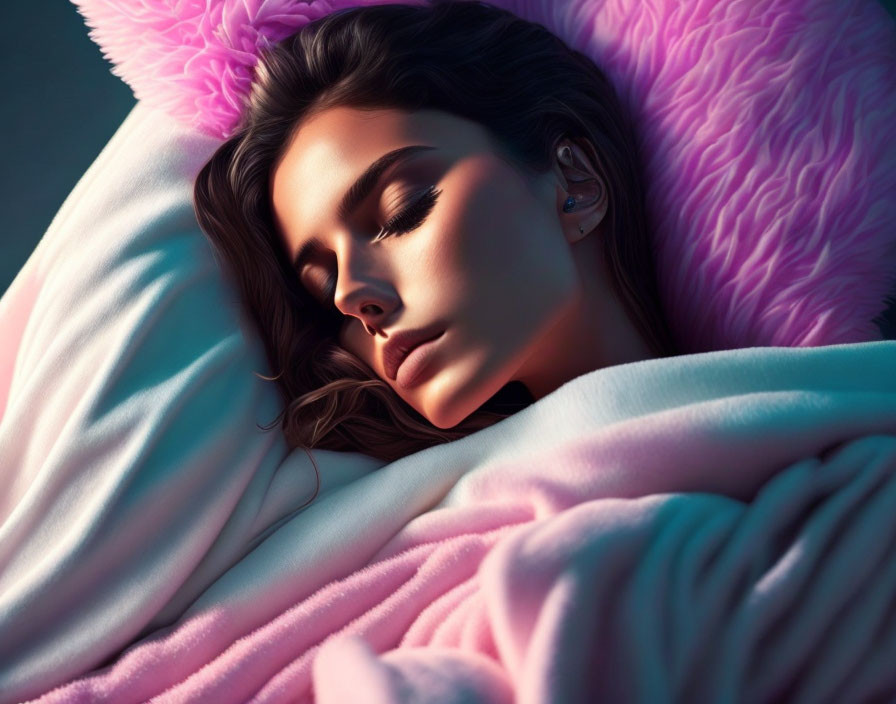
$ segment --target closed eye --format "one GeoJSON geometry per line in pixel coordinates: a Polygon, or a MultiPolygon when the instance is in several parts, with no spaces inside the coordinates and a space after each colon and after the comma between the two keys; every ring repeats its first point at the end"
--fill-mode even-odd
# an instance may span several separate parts
{"type": "Polygon", "coordinates": [[[374,241],[393,235],[407,233],[420,226],[433,208],[442,190],[430,185],[412,204],[390,219],[383,227],[380,233],[374,241]]]}
{"type": "MultiPolygon", "coordinates": [[[[431,212],[442,190],[431,185],[412,203],[395,216],[387,221],[373,241],[378,241],[394,235],[401,235],[417,229],[425,220],[431,212]]],[[[341,311],[336,307],[334,299],[335,295],[336,276],[329,276],[325,284],[324,289],[325,307],[327,311],[342,316],[341,311]]]]}

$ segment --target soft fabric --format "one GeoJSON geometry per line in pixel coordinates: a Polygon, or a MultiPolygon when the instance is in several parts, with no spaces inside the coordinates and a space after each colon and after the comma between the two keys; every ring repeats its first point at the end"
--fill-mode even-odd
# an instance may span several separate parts
{"type": "MultiPolygon", "coordinates": [[[[190,675],[198,657],[216,657],[260,622],[333,580],[348,577],[402,527],[406,512],[380,525],[368,523],[380,514],[351,506],[356,523],[334,514],[326,542],[308,544],[308,552],[283,550],[274,575],[264,570],[232,583],[220,580],[234,565],[267,558],[263,547],[315,496],[315,469],[305,452],[289,452],[279,431],[264,433],[255,426],[271,421],[282,407],[273,386],[252,374],[270,375],[259,341],[243,323],[234,291],[221,276],[210,247],[196,226],[190,200],[193,177],[221,141],[140,102],[68,198],[44,238],[0,301],[0,695],[7,701],[35,695],[111,661],[129,644],[179,620],[199,597],[213,601],[221,590],[271,597],[266,604],[208,613],[210,638],[189,643],[194,655],[166,661],[166,672],[190,675]]],[[[874,101],[890,89],[892,78],[868,66],[892,68],[892,20],[860,2],[844,17],[840,3],[815,5],[786,28],[787,48],[811,52],[838,45],[843,49],[815,67],[850,97],[826,116],[849,123],[854,139],[837,174],[837,187],[823,195],[790,192],[799,170],[779,178],[781,217],[829,217],[816,231],[831,255],[863,235],[830,215],[848,198],[851,212],[881,223],[880,190],[893,147],[871,129],[891,109],[874,101]],[[836,69],[851,78],[846,83],[829,74],[836,69]],[[861,63],[871,51],[878,62],[861,63]]],[[[859,298],[880,284],[886,253],[877,234],[855,250],[855,261],[840,260],[818,286],[841,282],[829,322],[849,308],[849,325],[866,326],[871,306],[859,298]]],[[[597,30],[631,32],[642,23],[594,24],[588,17],[616,6],[557,2],[526,7],[571,42],[593,30],[595,52],[606,45],[597,30]]],[[[520,430],[489,429],[479,454],[461,467],[503,460],[499,448],[512,448],[530,433],[544,454],[562,450],[563,434],[537,433],[547,397],[526,410],[520,430]],[[507,444],[494,443],[507,432],[507,444]]],[[[313,504],[374,474],[383,464],[359,453],[314,452],[323,485],[313,504]]],[[[762,37],[779,36],[771,3],[750,3],[754,18],[743,17],[745,2],[694,3],[692,18],[726,29],[717,12],[751,23],[768,21],[762,37]]],[[[693,302],[710,312],[735,289],[745,295],[768,282],[752,279],[743,287],[712,288],[713,277],[691,276],[701,262],[686,256],[660,275],[687,275],[696,292],[693,302]]],[[[661,152],[672,166],[691,156],[677,177],[687,183],[704,167],[703,132],[694,132],[661,152]]],[[[794,79],[774,94],[782,111],[790,105],[798,116],[816,104],[800,102],[815,79],[790,70],[804,61],[780,65],[794,79]]],[[[706,176],[688,200],[667,211],[684,223],[732,170],[723,169],[706,176]]],[[[625,38],[613,56],[647,74],[666,71],[625,38]]],[[[797,306],[771,337],[790,334],[784,345],[826,341],[797,333],[808,307],[797,306]]],[[[754,251],[761,255],[769,234],[758,220],[755,228],[710,229],[719,247],[731,233],[766,238],[754,251]]],[[[450,666],[488,682],[494,671],[487,662],[459,659],[450,666]]],[[[427,500],[407,508],[393,491],[399,509],[424,514],[451,482],[423,489],[427,500]]],[[[601,401],[612,409],[652,391],[632,385],[601,401]]],[[[713,64],[711,50],[684,79],[697,85],[713,64]]],[[[157,13],[162,3],[128,3],[128,16],[157,13]]],[[[696,313],[679,330],[722,329],[696,313]]],[[[716,124],[699,113],[680,125],[686,131],[716,124]]],[[[165,3],[165,7],[214,11],[219,3],[165,3]]],[[[724,222],[732,206],[723,201],[711,222],[724,222]]],[[[665,282],[671,302],[691,294],[665,282]]],[[[237,3],[252,12],[277,5],[249,1],[237,3]]],[[[800,272],[790,258],[784,266],[762,274],[800,272]]],[[[765,135],[785,138],[772,120],[765,135]]],[[[669,235],[659,231],[658,247],[665,252],[669,235]]],[[[768,142],[777,150],[796,141],[768,142]]],[[[779,161],[762,157],[757,168],[779,161]]],[[[750,309],[727,311],[750,318],[750,309]]],[[[790,121],[797,136],[805,124],[790,121]]],[[[184,42],[195,37],[184,24],[184,42]]],[[[632,82],[633,92],[649,84],[632,82]]],[[[794,0],[781,7],[804,7],[794,0]]]]}
{"type": "MultiPolygon", "coordinates": [[[[887,308],[887,295],[896,292],[896,142],[891,137],[896,118],[896,23],[877,0],[495,0],[491,3],[543,25],[604,68],[632,115],[644,162],[648,218],[654,235],[660,292],[679,349],[682,353],[759,345],[808,346],[882,339],[879,317],[887,308]]],[[[220,0],[213,2],[106,0],[74,0],[117,74],[133,87],[136,96],[219,138],[230,134],[238,121],[258,51],[335,8],[387,3],[368,0],[220,0]]]]}
{"type": "MultiPolygon", "coordinates": [[[[310,458],[304,451],[290,453],[278,427],[266,434],[256,426],[271,422],[281,406],[275,387],[252,374],[271,375],[260,343],[243,324],[234,295],[218,271],[210,246],[197,227],[190,200],[192,179],[218,144],[139,102],[62,206],[43,239],[0,301],[0,306],[0,478],[0,697],[6,702],[89,670],[146,630],[172,622],[203,591],[260,540],[263,534],[312,499],[317,484],[310,458]]],[[[384,463],[359,454],[313,451],[321,472],[322,493],[384,463]]]]}
{"type": "MultiPolygon", "coordinates": [[[[597,370],[579,377],[504,422],[458,441],[413,454],[327,494],[281,526],[201,595],[176,623],[137,643],[105,667],[46,694],[39,702],[237,702],[570,704],[576,702],[870,702],[896,699],[896,511],[896,341],[883,341],[816,348],[753,348],[651,360],[597,370]]],[[[13,695],[35,695],[59,677],[17,683],[13,695]]],[[[134,579],[129,588],[139,595],[145,588],[134,579]]]]}
{"type": "MultiPolygon", "coordinates": [[[[205,133],[223,139],[234,131],[250,88],[253,70],[260,50],[293,33],[306,24],[342,7],[396,3],[400,0],[310,0],[138,0],[71,0],[90,28],[89,35],[101,48],[105,57],[113,64],[111,70],[132,88],[137,99],[160,109],[205,133]]],[[[406,4],[423,4],[423,0],[408,0],[406,4]]]]}

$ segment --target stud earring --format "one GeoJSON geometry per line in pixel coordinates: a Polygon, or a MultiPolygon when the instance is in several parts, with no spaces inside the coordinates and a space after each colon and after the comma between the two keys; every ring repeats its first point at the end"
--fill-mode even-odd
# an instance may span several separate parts
{"type": "MultiPolygon", "coordinates": [[[[563,207],[563,211],[567,213],[571,212],[575,208],[576,204],[574,197],[569,196],[564,203],[563,207]]],[[[579,225],[578,227],[580,232],[580,234],[584,234],[583,226],[579,225]]]]}

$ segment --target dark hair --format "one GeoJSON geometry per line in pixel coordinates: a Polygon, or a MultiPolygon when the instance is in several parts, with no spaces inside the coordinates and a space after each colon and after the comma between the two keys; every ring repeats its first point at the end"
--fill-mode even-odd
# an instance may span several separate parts
{"type": "Polygon", "coordinates": [[[551,169],[554,145],[564,135],[576,141],[588,140],[600,157],[601,175],[609,191],[608,225],[602,237],[613,283],[632,320],[658,357],[673,355],[672,338],[659,303],[653,256],[646,220],[641,167],[632,126],[609,80],[589,58],[569,48],[543,26],[483,2],[434,0],[426,5],[393,4],[347,8],[324,16],[265,50],[257,65],[251,92],[235,133],[220,146],[195,180],[194,205],[199,223],[236,284],[263,341],[275,378],[286,404],[280,417],[289,447],[357,451],[389,462],[433,445],[458,439],[513,414],[534,400],[520,382],[509,383],[471,415],[451,429],[438,429],[406,402],[366,364],[337,344],[338,321],[328,317],[299,284],[283,244],[276,235],[269,193],[269,170],[282,154],[296,126],[312,114],[338,105],[360,109],[440,110],[480,123],[519,168],[535,175],[551,169]]]}

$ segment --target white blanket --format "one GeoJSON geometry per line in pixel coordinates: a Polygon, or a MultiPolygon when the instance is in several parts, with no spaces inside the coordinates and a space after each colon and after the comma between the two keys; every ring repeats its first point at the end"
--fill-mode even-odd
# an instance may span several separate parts
{"type": "MultiPolygon", "coordinates": [[[[896,657],[896,638],[876,625],[894,610],[896,524],[896,341],[816,348],[752,348],[640,362],[599,370],[575,379],[518,414],[463,440],[425,450],[378,469],[368,459],[345,470],[311,506],[258,534],[244,554],[186,609],[157,609],[197,571],[210,581],[203,557],[183,550],[231,508],[230,485],[214,462],[194,471],[120,475],[112,512],[89,502],[71,509],[65,519],[24,505],[15,518],[32,529],[3,544],[15,557],[56,549],[64,560],[6,562],[0,628],[0,685],[5,701],[35,696],[113,658],[142,631],[173,622],[126,652],[117,662],[54,693],[46,701],[66,701],[77,694],[96,701],[192,701],[305,701],[314,689],[323,702],[356,697],[372,680],[398,682],[377,701],[417,701],[441,672],[446,703],[461,684],[471,688],[471,701],[495,702],[519,685],[519,701],[559,701],[555,696],[585,697],[601,692],[610,701],[653,701],[651,693],[689,690],[699,702],[745,687],[763,701],[789,683],[802,695],[895,690],[896,682],[880,659],[896,657]],[[575,630],[576,615],[610,613],[624,597],[630,617],[583,634],[575,630]],[[468,596],[493,609],[457,611],[458,572],[478,567],[479,580],[468,596]],[[409,568],[419,583],[396,603],[387,584],[409,568]],[[590,542],[615,548],[600,561],[580,561],[590,542]],[[503,528],[507,534],[470,554],[469,540],[503,528]],[[92,525],[95,542],[69,542],[72,526],[92,525]],[[426,572],[436,546],[443,550],[441,577],[426,572]],[[562,584],[584,571],[589,577],[564,598],[562,584]],[[382,659],[362,648],[339,634],[365,637],[382,659]],[[568,689],[569,677],[585,671],[588,689],[568,689]],[[437,623],[454,620],[453,635],[438,634],[437,623]],[[363,675],[350,683],[341,674],[348,665],[363,675]],[[539,629],[531,618],[539,612],[554,613],[539,629]],[[619,653],[594,670],[594,656],[619,653]],[[31,589],[35,574],[43,576],[47,589],[31,589]],[[557,598],[571,600],[565,608],[548,607],[557,598]],[[663,575],[677,565],[680,582],[663,575]],[[453,654],[432,645],[448,640],[453,654]],[[167,520],[148,522],[164,510],[167,520]]],[[[291,468],[314,487],[305,453],[297,453],[291,468]]],[[[335,453],[316,453],[326,483],[335,453]]],[[[43,476],[45,494],[66,490],[43,476]]],[[[231,534],[225,542],[247,546],[247,535],[231,534]]]]}

